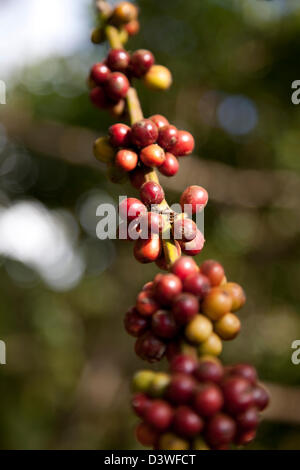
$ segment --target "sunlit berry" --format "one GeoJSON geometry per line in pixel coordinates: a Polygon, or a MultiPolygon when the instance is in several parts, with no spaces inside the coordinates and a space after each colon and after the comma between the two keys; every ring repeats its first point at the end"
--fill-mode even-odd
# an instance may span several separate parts
{"type": "Polygon", "coordinates": [[[189,257],[183,256],[176,261],[172,267],[172,273],[179,277],[183,282],[187,276],[197,273],[199,269],[197,265],[193,259],[189,257]]]}
{"type": "Polygon", "coordinates": [[[149,119],[153,121],[156,125],[158,129],[159,130],[163,128],[164,127],[169,125],[169,122],[164,116],[157,114],[152,116],[149,119]]]}
{"type": "Polygon", "coordinates": [[[191,321],[199,311],[199,304],[198,300],[194,295],[187,293],[182,293],[174,299],[172,307],[172,312],[174,316],[176,323],[180,325],[184,325],[191,321]]]}
{"type": "Polygon", "coordinates": [[[137,165],[138,161],[138,155],[134,152],[130,150],[126,149],[122,149],[117,152],[115,159],[115,164],[122,169],[127,172],[134,170],[137,165]]]}
{"type": "Polygon", "coordinates": [[[190,155],[193,151],[195,146],[195,142],[193,137],[189,132],[185,131],[178,131],[176,141],[169,149],[171,153],[178,157],[190,155]]]}
{"type": "Polygon", "coordinates": [[[139,199],[133,198],[124,198],[119,205],[119,214],[122,220],[126,220],[129,222],[147,212],[147,208],[145,206],[139,199]]]}
{"type": "Polygon", "coordinates": [[[144,83],[148,88],[152,90],[163,91],[169,89],[172,84],[173,78],[172,80],[172,75],[169,69],[163,66],[159,65],[153,65],[146,74],[143,78],[144,83]]]}
{"type": "Polygon", "coordinates": [[[234,312],[242,308],[246,301],[246,298],[245,293],[241,286],[239,284],[232,282],[228,282],[222,286],[225,290],[229,292],[232,298],[232,311],[234,312]]]}
{"type": "Polygon", "coordinates": [[[205,342],[210,336],[212,334],[213,328],[212,322],[206,317],[204,315],[198,314],[188,323],[185,330],[185,334],[189,341],[193,343],[199,344],[205,342]]]}
{"type": "Polygon", "coordinates": [[[154,63],[155,59],[153,55],[150,51],[142,49],[135,51],[132,55],[130,61],[130,69],[134,76],[138,78],[139,78],[145,75],[154,63]]]}
{"type": "Polygon", "coordinates": [[[195,256],[199,254],[203,249],[205,242],[205,241],[204,237],[202,233],[198,228],[196,231],[196,235],[193,240],[192,240],[188,242],[180,242],[181,247],[184,254],[191,256],[195,256]]]}
{"type": "Polygon", "coordinates": [[[104,86],[107,94],[109,98],[115,101],[117,101],[121,99],[126,97],[128,91],[130,86],[129,82],[127,78],[123,73],[119,72],[115,72],[111,73],[107,81],[104,86]]]}
{"type": "Polygon", "coordinates": [[[163,164],[158,168],[159,172],[165,176],[170,177],[176,175],[179,169],[179,163],[176,157],[172,154],[166,151],[165,156],[165,160],[163,164]]]}
{"type": "Polygon", "coordinates": [[[136,309],[132,309],[127,312],[125,316],[124,323],[125,328],[128,333],[129,334],[134,337],[138,337],[140,336],[148,329],[149,325],[147,319],[139,314],[136,309]]]}
{"type": "Polygon", "coordinates": [[[167,306],[171,304],[173,300],[177,295],[181,293],[182,289],[182,284],[179,278],[172,274],[166,274],[161,276],[155,286],[155,295],[158,301],[167,306]]]}
{"type": "Polygon", "coordinates": [[[149,206],[153,205],[157,205],[161,203],[164,199],[165,195],[163,189],[160,184],[157,183],[152,181],[147,181],[149,182],[144,183],[141,188],[140,191],[140,195],[141,199],[145,205],[149,206]]]}
{"type": "Polygon", "coordinates": [[[108,67],[107,65],[102,62],[94,64],[91,70],[91,77],[97,85],[103,85],[108,79],[110,75],[111,71],[108,67]]]}
{"type": "Polygon", "coordinates": [[[171,312],[167,310],[158,310],[152,317],[152,330],[155,335],[161,338],[170,339],[175,337],[178,331],[178,327],[173,316],[171,312]]]}
{"type": "Polygon", "coordinates": [[[108,67],[113,71],[125,72],[127,69],[129,65],[130,61],[130,56],[128,52],[126,50],[122,49],[111,49],[109,52],[106,62],[108,67]]]}
{"type": "Polygon", "coordinates": [[[202,305],[202,310],[204,314],[208,316],[211,320],[216,321],[218,320],[227,313],[231,312],[232,302],[231,295],[220,287],[213,287],[210,291],[205,298],[202,305]]]}
{"type": "Polygon", "coordinates": [[[208,200],[208,195],[207,191],[203,188],[199,186],[189,186],[183,193],[180,199],[180,203],[182,210],[190,215],[199,212],[204,209],[207,204],[208,200]]]}
{"type": "Polygon", "coordinates": [[[190,407],[186,406],[181,406],[174,411],[173,425],[174,429],[177,434],[184,437],[189,438],[193,438],[203,430],[204,423],[200,416],[193,411],[190,407]]]}
{"type": "Polygon", "coordinates": [[[241,323],[238,317],[235,315],[231,313],[227,313],[214,324],[214,328],[216,333],[224,340],[231,340],[235,338],[238,334],[240,331],[241,327],[241,323]]]}
{"type": "Polygon", "coordinates": [[[183,289],[184,291],[195,295],[201,299],[202,299],[206,296],[210,289],[210,283],[207,277],[202,274],[197,272],[186,277],[183,282],[183,289]]]}
{"type": "Polygon", "coordinates": [[[135,242],[134,251],[134,255],[136,260],[144,264],[150,263],[156,261],[159,257],[161,253],[162,248],[162,244],[159,235],[154,234],[148,239],[139,239],[135,242]]]}
{"type": "Polygon", "coordinates": [[[225,273],[224,274],[224,269],[221,264],[216,261],[212,260],[205,260],[200,267],[200,269],[201,273],[208,277],[209,280],[212,286],[219,286],[221,283],[224,277],[225,273]]]}
{"type": "Polygon", "coordinates": [[[152,144],[142,149],[140,153],[140,158],[141,160],[146,166],[151,167],[159,167],[164,163],[165,159],[165,154],[164,150],[158,145],[156,144],[152,144]]]}
{"type": "Polygon", "coordinates": [[[138,16],[138,8],[130,2],[126,1],[122,1],[116,6],[113,12],[112,21],[113,23],[118,25],[136,20],[138,16]]]}
{"type": "Polygon", "coordinates": [[[132,126],[131,140],[134,145],[140,148],[143,148],[153,144],[157,141],[158,135],[158,131],[157,127],[153,121],[149,119],[144,119],[139,121],[132,126]]]}
{"type": "Polygon", "coordinates": [[[112,125],[109,129],[109,136],[110,142],[113,147],[127,147],[130,145],[130,141],[131,129],[130,127],[124,124],[120,123],[112,125]]]}
{"type": "Polygon", "coordinates": [[[166,125],[168,126],[163,127],[159,130],[158,143],[165,151],[170,152],[171,152],[171,148],[174,146],[177,141],[178,137],[178,130],[175,126],[171,125],[166,125]]]}
{"type": "Polygon", "coordinates": [[[193,220],[186,218],[178,218],[174,220],[173,229],[173,233],[174,239],[183,241],[184,242],[188,242],[192,240],[196,237],[197,233],[197,226],[193,220]]]}
{"type": "Polygon", "coordinates": [[[125,29],[129,36],[134,36],[139,33],[140,28],[140,24],[138,20],[133,20],[124,25],[124,29],[125,29]]]}

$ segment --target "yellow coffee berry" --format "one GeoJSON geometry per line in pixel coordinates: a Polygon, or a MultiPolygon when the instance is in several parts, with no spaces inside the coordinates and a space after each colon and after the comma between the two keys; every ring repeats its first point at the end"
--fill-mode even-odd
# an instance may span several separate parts
{"type": "Polygon", "coordinates": [[[188,450],[189,448],[189,442],[179,437],[172,433],[167,433],[162,435],[161,436],[159,440],[159,449],[162,450],[188,450]]]}
{"type": "Polygon", "coordinates": [[[157,373],[156,373],[152,381],[149,390],[149,394],[153,397],[157,397],[155,398],[161,397],[163,396],[170,382],[170,377],[167,373],[159,372],[157,373]]]}
{"type": "Polygon", "coordinates": [[[212,320],[215,321],[219,320],[222,316],[231,311],[232,303],[232,298],[230,294],[223,288],[217,287],[213,287],[205,298],[202,305],[202,312],[206,315],[212,320]]]}
{"type": "Polygon", "coordinates": [[[134,392],[147,392],[150,388],[151,384],[155,377],[155,372],[148,370],[141,370],[136,373],[133,378],[132,383],[132,388],[134,392]]]}
{"type": "Polygon", "coordinates": [[[227,282],[223,287],[223,289],[231,295],[232,301],[232,306],[231,311],[235,312],[236,311],[243,307],[246,301],[246,297],[245,293],[243,289],[239,284],[232,282],[227,282]]]}
{"type": "Polygon", "coordinates": [[[222,350],[222,342],[220,338],[217,334],[213,333],[212,333],[207,340],[200,345],[198,349],[198,353],[201,355],[209,355],[218,356],[221,354],[222,350]]]}
{"type": "Polygon", "coordinates": [[[213,330],[213,326],[211,321],[206,317],[204,315],[198,314],[191,321],[186,327],[185,334],[188,340],[194,343],[198,344],[203,342],[207,340],[211,334],[213,330]]]}
{"type": "Polygon", "coordinates": [[[241,328],[241,323],[238,317],[232,313],[227,313],[219,320],[215,323],[214,328],[215,332],[224,340],[231,340],[235,338],[239,332],[241,328]]]}
{"type": "Polygon", "coordinates": [[[93,151],[96,159],[104,163],[108,163],[113,161],[115,157],[115,150],[111,145],[109,142],[109,138],[107,137],[99,137],[94,143],[93,151]]]}
{"type": "Polygon", "coordinates": [[[144,82],[147,87],[152,90],[168,90],[172,83],[172,76],[170,71],[166,67],[159,65],[153,65],[146,74],[143,79],[144,82]]]}

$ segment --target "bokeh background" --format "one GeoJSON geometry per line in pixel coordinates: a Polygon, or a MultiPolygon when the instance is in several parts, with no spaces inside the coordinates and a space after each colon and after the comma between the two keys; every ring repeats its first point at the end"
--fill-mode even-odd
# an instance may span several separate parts
{"type": "MultiPolygon", "coordinates": [[[[123,330],[123,317],[141,286],[157,272],[155,266],[141,266],[133,259],[131,243],[100,241],[96,238],[96,207],[103,202],[116,201],[119,194],[133,194],[130,187],[114,186],[105,179],[103,167],[93,161],[91,149],[94,138],[104,134],[113,121],[108,115],[92,108],[87,96],[86,77],[92,64],[105,56],[107,47],[90,45],[89,38],[95,19],[92,0],[2,0],[0,4],[0,79],[7,83],[7,104],[0,106],[0,337],[7,344],[7,365],[0,365],[0,449],[138,449],[133,435],[135,420],[129,408],[129,381],[133,372],[145,365],[133,355],[133,341],[123,330]]],[[[140,0],[142,30],[129,44],[129,49],[146,48],[153,50],[158,62],[170,66],[174,76],[174,85],[167,94],[152,93],[137,84],[146,117],[155,113],[163,113],[174,123],[195,134],[197,144],[194,157],[184,161],[178,177],[164,181],[170,203],[177,202],[181,192],[188,184],[202,184],[209,191],[210,201],[205,214],[206,247],[198,259],[215,258],[224,263],[228,277],[242,284],[247,291],[248,303],[241,313],[243,329],[237,340],[227,344],[223,356],[224,361],[250,361],[256,365],[263,380],[275,384],[273,406],[265,417],[256,441],[250,449],[300,449],[300,366],[291,364],[292,342],[300,337],[300,107],[291,103],[291,83],[300,77],[300,8],[298,0],[187,0],[140,0]]]]}

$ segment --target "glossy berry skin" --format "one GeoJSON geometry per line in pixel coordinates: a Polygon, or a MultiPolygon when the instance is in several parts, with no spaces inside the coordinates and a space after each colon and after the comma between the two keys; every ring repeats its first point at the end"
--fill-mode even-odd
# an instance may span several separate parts
{"type": "Polygon", "coordinates": [[[183,293],[178,296],[175,299],[172,306],[172,312],[174,316],[176,323],[180,325],[184,325],[191,321],[198,312],[199,310],[199,303],[197,298],[191,294],[183,293]]]}
{"type": "Polygon", "coordinates": [[[202,233],[198,228],[196,231],[196,235],[194,239],[188,242],[180,242],[181,247],[184,254],[191,256],[195,256],[199,254],[202,250],[204,246],[205,242],[205,240],[202,233]]]}
{"type": "Polygon", "coordinates": [[[168,125],[160,129],[158,139],[158,143],[165,151],[173,153],[171,151],[172,147],[173,148],[177,141],[178,137],[178,130],[175,126],[171,125],[168,125]]]}
{"type": "Polygon", "coordinates": [[[106,94],[102,87],[98,86],[97,86],[90,91],[90,99],[94,106],[98,107],[100,109],[107,109],[110,105],[110,103],[106,94]]]}
{"type": "Polygon", "coordinates": [[[132,221],[143,214],[147,212],[147,210],[144,204],[139,200],[135,198],[124,198],[119,205],[119,214],[122,220],[124,220],[130,222],[132,221]]]}
{"type": "Polygon", "coordinates": [[[120,123],[112,125],[109,129],[109,136],[110,142],[113,147],[127,147],[130,145],[130,141],[131,129],[130,127],[124,124],[120,123]]]}
{"type": "Polygon", "coordinates": [[[236,417],[236,422],[238,426],[239,430],[247,431],[249,430],[253,430],[257,428],[259,424],[259,417],[257,409],[254,407],[252,407],[240,414],[236,417]]]}
{"type": "Polygon", "coordinates": [[[175,337],[178,331],[178,327],[177,326],[173,316],[170,311],[164,310],[159,310],[153,315],[152,320],[152,330],[155,335],[161,338],[167,339],[171,339],[175,337]]]}
{"type": "Polygon", "coordinates": [[[156,125],[158,129],[159,130],[163,128],[164,127],[169,125],[169,122],[164,116],[157,114],[152,116],[149,119],[153,121],[156,125]]]}
{"type": "Polygon", "coordinates": [[[152,144],[142,149],[140,156],[141,161],[147,166],[150,167],[159,167],[164,163],[165,159],[165,154],[164,150],[158,145],[156,144],[152,144]]]}
{"type": "Polygon", "coordinates": [[[130,56],[128,52],[123,49],[111,49],[109,52],[106,62],[108,67],[113,71],[124,72],[126,72],[130,62],[130,56]]]}
{"type": "Polygon", "coordinates": [[[236,430],[236,425],[233,419],[227,415],[223,414],[224,413],[219,413],[211,418],[208,422],[206,426],[205,437],[206,435],[206,440],[210,446],[214,447],[223,445],[228,444],[233,440],[236,430]]]}
{"type": "Polygon", "coordinates": [[[204,314],[208,316],[211,320],[216,321],[218,320],[226,314],[230,312],[232,304],[232,300],[230,295],[220,287],[215,287],[211,289],[211,290],[205,298],[202,305],[202,310],[204,314]]]}
{"type": "Polygon", "coordinates": [[[116,165],[122,169],[127,172],[134,170],[136,168],[138,161],[138,155],[134,152],[130,150],[126,149],[122,149],[124,150],[119,150],[116,155],[115,162],[116,165]]]}
{"type": "Polygon", "coordinates": [[[172,154],[166,151],[165,156],[165,160],[163,164],[158,168],[159,172],[165,176],[170,177],[176,175],[179,170],[179,163],[176,157],[172,154]]]}
{"type": "Polygon", "coordinates": [[[131,401],[132,407],[137,416],[141,417],[141,419],[144,415],[147,409],[151,403],[150,399],[143,393],[137,393],[133,395],[132,402],[131,401]]]}
{"type": "Polygon", "coordinates": [[[134,52],[131,57],[130,64],[130,69],[132,73],[135,77],[139,78],[145,75],[154,63],[155,59],[153,55],[150,51],[142,49],[141,49],[134,52]]]}
{"type": "Polygon", "coordinates": [[[175,432],[179,435],[183,437],[189,438],[193,438],[202,431],[204,425],[203,421],[200,416],[197,415],[190,407],[186,406],[181,406],[174,412],[173,427],[175,432]]]}
{"type": "Polygon", "coordinates": [[[173,154],[178,157],[190,155],[193,151],[195,146],[195,142],[193,137],[189,132],[185,131],[178,131],[176,143],[171,146],[169,150],[173,154]]]}
{"type": "Polygon", "coordinates": [[[116,6],[114,10],[112,19],[114,24],[120,25],[121,24],[130,22],[136,20],[138,16],[138,8],[130,2],[126,1],[122,1],[116,6]]]}
{"type": "Polygon", "coordinates": [[[235,415],[243,412],[253,405],[254,403],[253,395],[250,382],[243,378],[237,377],[228,377],[222,385],[222,388],[227,411],[231,414],[235,415]]]}
{"type": "Polygon", "coordinates": [[[160,306],[159,304],[154,297],[152,291],[146,290],[148,291],[141,291],[137,297],[136,306],[138,313],[144,317],[148,317],[153,315],[159,308],[160,306]]]}
{"type": "Polygon", "coordinates": [[[147,172],[149,169],[142,167],[137,167],[131,172],[130,172],[129,176],[131,184],[135,189],[140,190],[141,186],[145,183],[145,176],[147,172]]]}
{"type": "Polygon", "coordinates": [[[141,199],[145,205],[149,206],[153,205],[157,205],[161,203],[164,199],[165,195],[163,190],[161,186],[157,183],[152,181],[147,181],[149,182],[144,183],[140,190],[140,195],[141,199]]]}
{"type": "Polygon", "coordinates": [[[252,393],[254,403],[257,408],[261,411],[262,411],[268,406],[269,400],[269,395],[267,391],[262,387],[260,386],[256,386],[252,393]]]}
{"type": "Polygon", "coordinates": [[[191,400],[193,395],[196,388],[196,383],[194,379],[189,374],[174,374],[171,379],[171,381],[167,390],[167,396],[170,401],[175,404],[187,404],[191,400]]]}
{"type": "Polygon", "coordinates": [[[159,257],[161,253],[162,247],[161,241],[158,235],[154,234],[148,239],[139,239],[135,242],[134,251],[134,255],[136,260],[144,264],[150,263],[156,261],[159,257]]]}
{"type": "Polygon", "coordinates": [[[207,277],[200,273],[194,273],[185,278],[183,283],[183,287],[184,291],[192,294],[202,299],[207,295],[210,289],[210,283],[207,277]]]}
{"type": "Polygon", "coordinates": [[[94,82],[98,85],[103,85],[108,79],[110,75],[111,71],[108,67],[107,65],[102,62],[98,63],[97,63],[92,67],[91,72],[91,77],[94,82]]]}
{"type": "Polygon", "coordinates": [[[148,329],[149,325],[147,319],[139,314],[136,309],[131,309],[131,310],[127,312],[125,316],[124,323],[125,328],[128,333],[129,334],[134,337],[138,337],[142,335],[148,329]]]}
{"type": "MultiPolygon", "coordinates": [[[[224,270],[221,264],[216,261],[212,260],[205,260],[200,267],[201,273],[206,276],[207,276],[212,286],[219,286],[221,283],[225,275],[224,270]]],[[[224,290],[228,290],[228,288],[224,290]]]]}
{"type": "Polygon", "coordinates": [[[198,351],[200,355],[218,356],[222,353],[223,345],[222,347],[222,342],[220,338],[216,333],[212,332],[210,336],[203,342],[199,345],[198,350],[198,351]]]}
{"type": "Polygon", "coordinates": [[[129,82],[127,78],[123,73],[119,72],[115,72],[111,73],[107,81],[104,86],[106,92],[108,96],[111,100],[118,101],[121,99],[126,97],[128,91],[130,86],[129,82]]]}
{"type": "Polygon", "coordinates": [[[143,148],[149,146],[153,144],[157,141],[158,135],[158,130],[154,122],[149,119],[144,119],[132,125],[132,131],[131,140],[133,144],[139,148],[143,148]]]}
{"type": "Polygon", "coordinates": [[[200,344],[206,342],[212,334],[213,327],[212,323],[208,318],[200,314],[196,314],[187,325],[185,330],[185,334],[189,341],[196,344],[200,344]]]}
{"type": "Polygon", "coordinates": [[[231,282],[227,283],[223,286],[225,290],[229,292],[232,298],[232,312],[234,312],[238,310],[243,307],[246,301],[246,298],[245,293],[241,286],[240,286],[236,283],[231,282]]]}
{"type": "Polygon", "coordinates": [[[197,380],[201,382],[207,382],[220,383],[223,378],[224,374],[224,370],[222,366],[219,362],[213,361],[204,360],[200,362],[195,371],[194,374],[197,380]]]}
{"type": "Polygon", "coordinates": [[[223,406],[224,402],[223,396],[221,390],[217,385],[208,383],[204,384],[198,388],[194,398],[193,405],[195,410],[202,416],[207,418],[213,416],[221,410],[223,406]]]}
{"type": "Polygon", "coordinates": [[[193,259],[189,257],[183,256],[176,261],[172,267],[172,273],[177,276],[182,280],[180,281],[184,281],[186,277],[190,276],[189,275],[197,273],[199,269],[197,265],[193,259]]]}
{"type": "Polygon", "coordinates": [[[139,423],[136,428],[135,433],[136,438],[138,442],[142,445],[146,447],[151,447],[155,446],[156,443],[159,436],[159,434],[150,426],[146,423],[139,423]]]}
{"type": "Polygon", "coordinates": [[[194,185],[187,188],[183,193],[180,199],[180,204],[182,208],[183,212],[187,212],[190,215],[199,212],[204,209],[207,204],[208,200],[208,195],[207,191],[203,188],[199,186],[194,185]]]}
{"type": "Polygon", "coordinates": [[[173,228],[173,233],[174,239],[183,241],[184,242],[188,242],[194,240],[197,234],[197,226],[193,220],[186,218],[187,219],[181,218],[179,218],[174,221],[173,228]]]}
{"type": "Polygon", "coordinates": [[[166,344],[150,332],[146,332],[144,335],[138,338],[135,344],[135,352],[141,359],[146,360],[151,363],[159,361],[162,359],[166,351],[166,344]]]}
{"type": "Polygon", "coordinates": [[[240,331],[241,327],[241,323],[238,317],[235,315],[231,313],[227,313],[221,318],[216,322],[214,328],[216,333],[224,340],[231,340],[235,338],[238,334],[240,331]]]}
{"type": "Polygon", "coordinates": [[[172,373],[176,373],[193,374],[196,369],[197,369],[198,361],[193,356],[185,354],[178,354],[171,360],[170,365],[170,369],[172,373]]]}
{"type": "Polygon", "coordinates": [[[143,78],[143,81],[146,86],[147,87],[152,90],[163,91],[168,90],[172,84],[172,75],[169,69],[163,66],[159,65],[153,65],[146,74],[143,78]]]}
{"type": "Polygon", "coordinates": [[[155,289],[155,295],[157,299],[161,304],[166,306],[170,305],[175,297],[181,293],[182,289],[182,284],[179,278],[172,274],[167,274],[161,276],[156,284],[155,289]]]}
{"type": "Polygon", "coordinates": [[[167,430],[170,427],[173,416],[173,410],[167,402],[163,400],[153,400],[149,407],[146,409],[145,416],[145,420],[149,425],[158,430],[161,431],[167,430]]]}

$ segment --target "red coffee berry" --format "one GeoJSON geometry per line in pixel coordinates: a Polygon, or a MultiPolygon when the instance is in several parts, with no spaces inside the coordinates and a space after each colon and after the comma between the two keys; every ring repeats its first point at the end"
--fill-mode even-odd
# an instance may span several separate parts
{"type": "Polygon", "coordinates": [[[123,73],[119,72],[115,72],[111,73],[107,81],[104,86],[105,86],[105,90],[110,99],[117,101],[121,99],[126,97],[128,91],[130,86],[129,82],[127,78],[123,73]]]}
{"type": "Polygon", "coordinates": [[[255,406],[261,411],[262,411],[268,406],[269,400],[269,395],[267,391],[262,387],[260,386],[256,386],[258,387],[255,387],[252,393],[255,406]]]}
{"type": "Polygon", "coordinates": [[[188,242],[192,240],[196,237],[197,233],[197,226],[193,220],[186,218],[187,219],[179,218],[174,221],[173,228],[173,233],[174,239],[183,241],[184,242],[188,242]]]}
{"type": "Polygon", "coordinates": [[[203,382],[207,382],[220,383],[223,378],[224,374],[224,370],[221,364],[215,361],[213,361],[205,360],[200,362],[194,373],[194,375],[198,381],[203,382]]]}
{"type": "Polygon", "coordinates": [[[148,238],[153,234],[159,234],[163,228],[164,222],[162,215],[158,213],[154,212],[149,212],[147,213],[142,215],[138,220],[141,238],[148,238]]]}
{"type": "Polygon", "coordinates": [[[170,339],[174,338],[178,332],[178,328],[174,319],[173,315],[169,311],[165,310],[159,310],[152,316],[152,330],[155,335],[161,338],[170,339]]]}
{"type": "Polygon", "coordinates": [[[138,161],[138,155],[134,152],[130,150],[126,149],[124,149],[118,151],[115,158],[115,164],[122,169],[127,172],[134,170],[136,168],[138,161]]]}
{"type": "Polygon", "coordinates": [[[160,307],[159,303],[155,300],[153,293],[151,290],[147,290],[139,293],[137,299],[136,304],[136,308],[139,314],[143,316],[143,317],[152,316],[160,307]]]}
{"type": "Polygon", "coordinates": [[[176,143],[170,146],[169,151],[175,155],[177,157],[190,155],[193,151],[195,146],[195,142],[193,137],[189,132],[183,131],[178,131],[177,136],[176,143]]]}
{"type": "Polygon", "coordinates": [[[188,438],[193,438],[202,431],[204,425],[203,421],[190,407],[186,406],[180,406],[174,413],[173,425],[175,432],[181,436],[188,438]]]}
{"type": "Polygon", "coordinates": [[[151,181],[147,181],[149,182],[144,183],[140,190],[140,195],[141,199],[145,205],[149,206],[153,205],[157,205],[161,203],[164,199],[165,195],[162,187],[158,183],[151,181]]]}
{"type": "Polygon", "coordinates": [[[222,281],[225,275],[224,270],[221,264],[216,261],[212,260],[206,260],[208,261],[204,261],[200,267],[201,273],[206,276],[207,276],[212,286],[219,286],[222,281]]]}
{"type": "Polygon", "coordinates": [[[236,425],[233,419],[227,415],[222,413],[219,413],[211,418],[208,422],[206,426],[205,432],[206,440],[210,446],[214,447],[217,446],[229,444],[233,439],[235,435],[236,429],[236,425]]]}
{"type": "Polygon", "coordinates": [[[256,385],[258,379],[256,369],[252,366],[248,364],[235,364],[230,370],[230,375],[234,375],[242,377],[249,381],[252,385],[256,385]]]}
{"type": "Polygon", "coordinates": [[[164,355],[166,351],[166,347],[165,343],[155,336],[150,332],[146,332],[144,335],[138,338],[135,344],[135,352],[141,359],[146,360],[151,363],[156,362],[161,360],[164,355]]]}
{"type": "Polygon", "coordinates": [[[180,202],[183,212],[187,212],[189,215],[194,214],[201,211],[207,205],[208,199],[208,195],[207,191],[203,188],[199,186],[189,186],[183,193],[181,197],[180,202]]]}
{"type": "Polygon", "coordinates": [[[153,144],[142,149],[140,156],[141,161],[147,166],[150,167],[159,167],[164,163],[165,159],[165,152],[159,145],[153,144]]]}
{"type": "Polygon", "coordinates": [[[253,405],[254,403],[253,395],[251,385],[249,381],[243,378],[235,377],[228,377],[222,385],[223,395],[224,397],[226,410],[231,414],[235,415],[243,412],[253,405]]]}
{"type": "Polygon", "coordinates": [[[144,204],[139,200],[135,198],[124,198],[119,205],[119,214],[122,220],[128,221],[129,222],[133,220],[142,215],[142,214],[147,212],[147,210],[144,204]]]}
{"type": "Polygon", "coordinates": [[[187,404],[192,398],[196,388],[196,383],[194,379],[190,375],[186,374],[174,374],[171,379],[170,383],[167,390],[167,396],[170,400],[172,402],[176,404],[187,404]]]}
{"type": "Polygon", "coordinates": [[[181,247],[184,254],[191,256],[195,256],[201,252],[204,246],[205,242],[205,240],[202,233],[198,228],[196,231],[196,235],[194,239],[188,242],[180,242],[181,247]]]}
{"type": "Polygon", "coordinates": [[[186,354],[178,354],[171,360],[170,364],[170,368],[171,372],[176,373],[193,374],[197,367],[198,361],[193,356],[186,354]]]}
{"type": "Polygon", "coordinates": [[[137,393],[133,395],[132,402],[132,408],[136,415],[142,418],[144,416],[145,412],[151,403],[151,400],[143,393],[137,393]]]}
{"type": "Polygon", "coordinates": [[[177,295],[181,293],[182,289],[182,284],[179,278],[172,274],[165,274],[167,275],[162,275],[156,283],[155,288],[155,295],[158,301],[163,305],[167,306],[171,304],[173,300],[177,295]]]}
{"type": "Polygon", "coordinates": [[[247,430],[252,430],[257,428],[259,423],[259,415],[257,409],[254,407],[252,407],[240,414],[236,417],[236,422],[239,429],[244,431],[247,430]]]}
{"type": "Polygon", "coordinates": [[[92,103],[97,107],[101,109],[105,109],[109,107],[110,103],[105,92],[102,87],[98,86],[97,86],[90,91],[90,98],[92,103]]]}
{"type": "Polygon", "coordinates": [[[174,176],[178,172],[179,168],[179,163],[176,157],[172,154],[166,151],[165,156],[165,160],[163,164],[158,168],[159,172],[165,176],[170,177],[174,176]]]}
{"type": "Polygon", "coordinates": [[[142,291],[149,292],[153,292],[154,290],[154,285],[153,281],[150,281],[148,282],[143,286],[142,291]]]}
{"type": "Polygon", "coordinates": [[[181,281],[184,281],[187,276],[197,273],[199,270],[198,266],[192,258],[184,256],[180,258],[176,261],[172,267],[172,273],[181,279],[181,281]]]}
{"type": "Polygon", "coordinates": [[[159,130],[159,134],[157,142],[165,151],[173,153],[171,150],[173,148],[177,141],[178,137],[178,130],[175,126],[171,125],[167,125],[159,130]]]}
{"type": "Polygon", "coordinates": [[[221,390],[218,386],[214,384],[206,383],[198,388],[194,398],[194,407],[197,412],[202,416],[207,418],[212,416],[219,412],[222,409],[224,402],[223,396],[221,390]]]}
{"type": "Polygon", "coordinates": [[[169,121],[163,116],[158,114],[156,115],[154,115],[149,118],[151,120],[155,123],[158,129],[159,130],[163,128],[164,127],[169,125],[169,121]]]}
{"type": "Polygon", "coordinates": [[[155,446],[159,436],[157,432],[150,426],[146,423],[139,423],[136,428],[135,432],[136,438],[140,444],[146,447],[153,447],[155,446]]]}
{"type": "Polygon", "coordinates": [[[111,72],[107,65],[102,62],[94,64],[94,65],[91,70],[91,79],[98,85],[103,85],[108,79],[111,72]]]}
{"type": "Polygon", "coordinates": [[[130,181],[132,185],[135,189],[140,190],[141,186],[145,183],[145,176],[149,170],[149,168],[141,167],[136,167],[129,175],[130,181]]]}
{"type": "Polygon", "coordinates": [[[145,421],[151,426],[160,431],[165,431],[170,427],[173,417],[173,410],[171,406],[167,402],[163,400],[153,400],[149,407],[147,409],[145,413],[145,421]]]}
{"type": "Polygon", "coordinates": [[[183,288],[184,292],[187,292],[192,294],[195,295],[201,299],[203,299],[208,293],[210,289],[210,283],[208,278],[202,274],[200,273],[195,273],[186,277],[183,282],[183,288]]]}
{"type": "Polygon", "coordinates": [[[130,141],[131,129],[130,127],[124,124],[120,123],[112,125],[109,129],[109,133],[110,143],[113,147],[127,147],[130,145],[130,141]]]}
{"type": "Polygon", "coordinates": [[[109,52],[106,62],[108,67],[113,71],[126,72],[130,62],[130,56],[128,52],[126,50],[122,49],[111,49],[109,52]]]}
{"type": "Polygon", "coordinates": [[[158,235],[153,234],[148,240],[143,239],[139,239],[135,242],[134,251],[134,255],[136,260],[144,264],[149,263],[156,261],[159,257],[161,253],[162,247],[161,241],[158,235]]]}
{"type": "Polygon", "coordinates": [[[142,335],[148,329],[149,325],[147,319],[139,314],[135,308],[133,308],[126,313],[124,320],[124,324],[125,328],[128,333],[129,334],[134,337],[138,337],[142,335]]]}
{"type": "Polygon", "coordinates": [[[199,304],[198,300],[194,295],[187,293],[183,293],[178,296],[175,299],[172,306],[172,312],[174,316],[176,323],[180,325],[184,325],[190,322],[195,315],[199,312],[199,304]]]}
{"type": "Polygon", "coordinates": [[[140,24],[138,20],[133,20],[128,23],[124,25],[124,28],[127,32],[129,36],[133,36],[137,34],[139,34],[138,33],[140,29],[140,24]]]}
{"type": "Polygon", "coordinates": [[[132,125],[132,132],[131,139],[133,144],[139,148],[143,148],[153,144],[157,141],[158,135],[158,130],[154,122],[149,119],[144,119],[132,125]]]}
{"type": "Polygon", "coordinates": [[[130,64],[130,69],[134,76],[138,78],[139,78],[146,74],[153,64],[154,64],[155,60],[153,55],[150,51],[142,49],[140,49],[133,53],[131,57],[130,64]]]}

